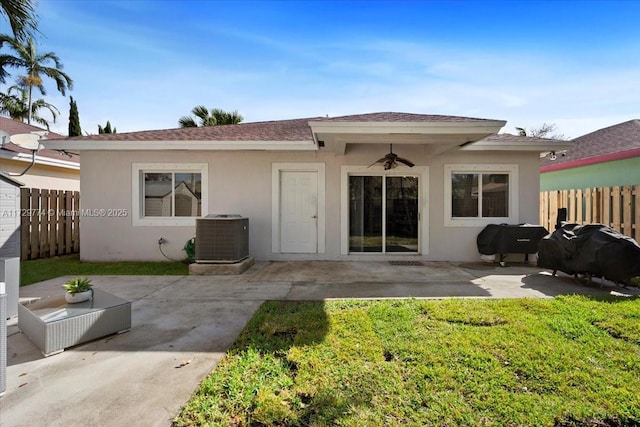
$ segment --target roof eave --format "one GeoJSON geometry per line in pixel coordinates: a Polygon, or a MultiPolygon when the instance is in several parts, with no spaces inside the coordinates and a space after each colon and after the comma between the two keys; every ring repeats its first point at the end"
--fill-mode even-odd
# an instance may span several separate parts
{"type": "Polygon", "coordinates": [[[626,150],[621,152],[611,153],[585,158],[566,161],[558,163],[545,165],[540,167],[540,172],[551,172],[561,170],[593,165],[601,163],[630,159],[640,157],[640,148],[630,150],[626,150]]]}
{"type": "Polygon", "coordinates": [[[460,147],[460,150],[471,151],[518,151],[541,152],[554,151],[558,152],[564,150],[574,147],[575,143],[570,141],[544,142],[532,141],[524,142],[488,141],[480,140],[460,147]]]}
{"type": "Polygon", "coordinates": [[[7,174],[0,171],[0,180],[2,180],[17,187],[21,187],[25,185],[25,184],[15,179],[11,176],[7,174]]]}
{"type": "MultiPolygon", "coordinates": [[[[42,156],[36,155],[35,160],[35,164],[44,165],[76,170],[80,170],[80,163],[78,162],[61,160],[42,156]]],[[[31,162],[32,158],[31,154],[11,152],[3,150],[4,151],[0,151],[0,158],[5,158],[11,160],[26,162],[31,162]]]]}
{"type": "Polygon", "coordinates": [[[447,121],[429,122],[333,122],[309,121],[308,123],[314,134],[321,133],[339,133],[343,134],[347,133],[358,134],[488,134],[497,133],[506,123],[506,121],[496,120],[486,120],[484,121],[463,121],[451,122],[447,121]]]}

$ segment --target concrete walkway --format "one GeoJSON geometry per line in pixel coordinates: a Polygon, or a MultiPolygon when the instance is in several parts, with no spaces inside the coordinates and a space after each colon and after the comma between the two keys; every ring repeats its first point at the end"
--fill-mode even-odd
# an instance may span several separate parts
{"type": "MultiPolygon", "coordinates": [[[[573,293],[596,295],[640,295],[639,289],[624,289],[607,282],[601,289],[599,282],[586,286],[578,284],[569,276],[554,277],[538,268],[522,264],[502,268],[494,264],[425,263],[417,266],[393,266],[386,262],[260,262],[240,276],[96,276],[91,278],[96,287],[132,301],[132,329],[127,333],[111,336],[68,349],[62,353],[44,359],[39,351],[17,328],[15,319],[9,322],[7,384],[6,394],[0,400],[0,426],[168,426],[205,376],[213,369],[258,307],[266,300],[317,300],[331,298],[439,298],[443,297],[516,298],[523,297],[544,298],[573,293]]],[[[69,277],[62,277],[21,288],[21,298],[52,296],[61,292],[60,287],[69,277]]]]}

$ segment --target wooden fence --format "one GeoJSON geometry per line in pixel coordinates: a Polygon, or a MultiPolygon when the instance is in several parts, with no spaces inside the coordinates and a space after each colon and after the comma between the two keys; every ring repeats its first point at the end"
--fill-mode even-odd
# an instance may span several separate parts
{"type": "Polygon", "coordinates": [[[22,261],[75,253],[79,253],[79,228],[80,206],[80,193],[77,191],[47,190],[31,188],[21,188],[21,255],[22,261]]]}
{"type": "Polygon", "coordinates": [[[555,229],[558,208],[567,208],[567,221],[580,224],[591,223],[600,223],[611,227],[625,235],[631,237],[640,243],[640,184],[631,186],[621,186],[553,191],[540,192],[540,220],[542,225],[550,231],[555,229]]]}

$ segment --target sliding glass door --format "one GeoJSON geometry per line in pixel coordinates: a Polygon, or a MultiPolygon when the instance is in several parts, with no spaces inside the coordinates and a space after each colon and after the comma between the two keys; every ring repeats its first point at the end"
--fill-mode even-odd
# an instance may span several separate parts
{"type": "Polygon", "coordinates": [[[417,253],[419,249],[418,202],[419,185],[418,178],[414,176],[382,175],[367,176],[351,175],[349,179],[349,251],[353,253],[363,252],[380,253],[417,253]]]}

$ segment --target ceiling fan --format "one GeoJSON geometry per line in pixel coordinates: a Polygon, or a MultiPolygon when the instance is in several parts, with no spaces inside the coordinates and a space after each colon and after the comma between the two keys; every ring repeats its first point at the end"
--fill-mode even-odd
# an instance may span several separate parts
{"type": "Polygon", "coordinates": [[[377,164],[382,164],[385,170],[396,168],[398,166],[397,162],[400,162],[410,167],[414,167],[414,163],[410,162],[410,161],[400,157],[392,151],[392,144],[390,144],[390,153],[387,154],[382,158],[367,167],[370,167],[377,164]]]}

